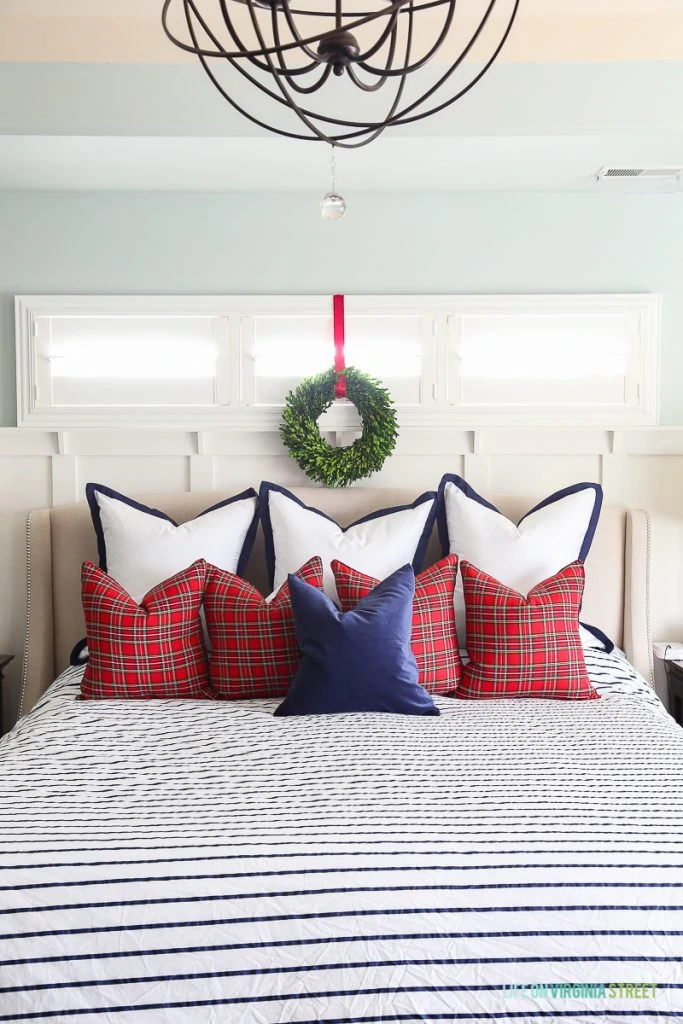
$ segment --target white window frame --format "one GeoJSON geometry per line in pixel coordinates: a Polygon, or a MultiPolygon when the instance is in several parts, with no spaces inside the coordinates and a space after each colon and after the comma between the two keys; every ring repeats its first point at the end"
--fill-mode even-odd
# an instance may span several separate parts
{"type": "MultiPolygon", "coordinates": [[[[446,427],[467,428],[502,425],[604,426],[611,427],[657,424],[659,413],[660,295],[640,294],[472,296],[442,295],[394,296],[346,296],[346,315],[407,315],[421,318],[423,351],[420,406],[397,406],[401,427],[446,427]],[[470,314],[536,314],[549,313],[626,315],[638,337],[627,388],[633,399],[629,405],[611,407],[581,406],[573,410],[556,406],[518,408],[457,406],[457,319],[470,314]]],[[[15,318],[18,426],[46,429],[129,426],[202,428],[211,426],[277,431],[281,416],[280,406],[250,406],[250,385],[248,371],[251,315],[331,315],[331,296],[25,296],[15,298],[15,318]],[[112,315],[210,316],[227,320],[226,350],[220,354],[216,405],[204,407],[105,407],[43,407],[36,402],[37,375],[35,322],[38,316],[112,315]]],[[[357,418],[353,409],[344,402],[335,404],[328,417],[328,430],[351,430],[357,418]]]]}
{"type": "Polygon", "coordinates": [[[453,312],[446,317],[446,402],[476,426],[513,424],[518,425],[540,424],[590,426],[656,425],[659,421],[661,318],[661,295],[648,293],[624,294],[570,295],[467,296],[455,297],[453,312]],[[557,406],[504,409],[494,406],[475,407],[458,406],[459,380],[457,370],[458,320],[468,315],[537,315],[545,313],[563,315],[621,315],[627,317],[634,344],[627,383],[630,403],[612,408],[586,405],[578,407],[575,412],[557,406]]]}

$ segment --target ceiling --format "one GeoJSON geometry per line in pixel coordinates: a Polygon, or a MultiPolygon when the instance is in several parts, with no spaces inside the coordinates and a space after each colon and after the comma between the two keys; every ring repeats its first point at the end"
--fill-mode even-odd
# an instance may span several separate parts
{"type": "MultiPolygon", "coordinates": [[[[258,130],[230,109],[207,80],[195,61],[168,42],[160,29],[160,0],[0,0],[0,190],[321,191],[327,180],[328,147],[291,143],[258,130]]],[[[412,127],[389,132],[366,149],[338,155],[340,186],[347,191],[659,191],[680,193],[680,183],[596,182],[595,173],[604,165],[683,166],[683,0],[522,0],[519,18],[500,62],[469,95],[444,114],[412,127]]],[[[259,113],[258,101],[240,81],[229,86],[259,113]]],[[[460,0],[460,11],[479,10],[484,0],[460,0]]],[[[218,0],[198,0],[202,9],[211,9],[218,0]]],[[[423,76],[438,74],[433,66],[423,76]]]]}
{"type": "MultiPolygon", "coordinates": [[[[170,44],[160,30],[161,0],[59,0],[2,0],[0,7],[0,60],[11,61],[127,62],[162,63],[192,62],[193,58],[170,44]]],[[[683,59],[683,0],[534,0],[522,0],[516,27],[500,59],[513,62],[536,61],[668,60],[683,59]]],[[[483,9],[484,0],[461,0],[462,19],[483,9]]],[[[216,0],[203,0],[202,11],[212,12],[217,6],[216,0]]],[[[180,0],[175,0],[172,10],[180,11],[180,0]]]]}

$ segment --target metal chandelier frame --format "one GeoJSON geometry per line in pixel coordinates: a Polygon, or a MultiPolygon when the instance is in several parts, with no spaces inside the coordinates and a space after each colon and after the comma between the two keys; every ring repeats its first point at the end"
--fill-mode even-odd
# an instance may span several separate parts
{"type": "Polygon", "coordinates": [[[487,0],[486,7],[454,59],[444,69],[436,81],[423,90],[417,99],[402,103],[407,76],[428,64],[445,42],[467,0],[370,0],[378,5],[372,10],[344,12],[344,0],[330,0],[327,10],[307,10],[293,6],[302,0],[163,0],[162,25],[169,40],[184,51],[196,55],[209,78],[230,106],[259,127],[292,139],[323,141],[342,148],[358,148],[372,142],[388,127],[410,124],[445,110],[472,89],[495,62],[512,30],[521,0],[487,0]],[[372,94],[393,83],[393,95],[383,118],[362,121],[333,116],[307,107],[297,97],[309,96],[321,90],[331,75],[344,76],[360,91],[372,94]],[[248,112],[223,85],[212,68],[213,61],[228,65],[265,95],[297,116],[308,132],[291,131],[248,112]],[[447,99],[428,104],[464,63],[489,23],[494,10],[507,4],[509,11],[492,51],[481,67],[473,63],[471,76],[447,99]],[[414,55],[415,29],[420,15],[427,11],[440,11],[444,16],[432,42],[419,57],[414,55]],[[248,11],[256,47],[245,44],[235,23],[236,4],[248,11]],[[169,27],[169,9],[181,5],[188,34],[186,39],[179,38],[169,27]],[[363,50],[353,32],[375,24],[378,30],[363,50]],[[323,20],[323,31],[306,31],[306,19],[323,20]],[[213,6],[218,27],[209,22],[199,7],[213,6]]]}

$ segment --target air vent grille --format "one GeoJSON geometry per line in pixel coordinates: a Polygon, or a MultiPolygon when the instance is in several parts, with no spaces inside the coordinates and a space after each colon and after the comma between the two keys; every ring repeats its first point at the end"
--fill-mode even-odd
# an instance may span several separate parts
{"type": "Polygon", "coordinates": [[[600,175],[603,177],[641,177],[645,172],[645,170],[641,168],[637,169],[631,168],[608,168],[600,175]]]}
{"type": "Polygon", "coordinates": [[[598,180],[610,178],[627,178],[650,179],[669,180],[674,181],[679,179],[683,173],[683,168],[679,166],[677,167],[661,167],[645,168],[639,167],[604,167],[597,173],[596,178],[598,180]]]}

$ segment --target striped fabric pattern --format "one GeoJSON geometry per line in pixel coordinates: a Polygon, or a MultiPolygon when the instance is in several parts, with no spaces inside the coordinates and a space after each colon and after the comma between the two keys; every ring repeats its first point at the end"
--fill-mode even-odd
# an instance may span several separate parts
{"type": "MultiPolygon", "coordinates": [[[[452,696],[461,679],[462,669],[455,621],[454,594],[457,576],[458,560],[455,555],[449,555],[415,577],[415,589],[411,646],[417,662],[420,682],[430,693],[452,696]]],[[[379,584],[379,580],[364,574],[338,560],[333,560],[332,567],[342,611],[349,611],[379,584]]]]}
{"type": "Polygon", "coordinates": [[[435,696],[442,716],[429,718],[376,714],[273,719],[276,701],[78,702],[81,669],[71,669],[0,744],[0,1022],[147,1024],[359,1024],[445,1022],[521,1024],[661,1024],[683,1018],[683,733],[625,661],[599,652],[586,652],[588,669],[601,701],[462,701],[435,696]],[[657,983],[656,998],[599,998],[599,984],[657,983]],[[542,983],[579,986],[574,997],[509,988],[542,983]]]}
{"type": "Polygon", "coordinates": [[[598,695],[588,678],[579,629],[579,615],[585,580],[583,563],[576,561],[533,588],[526,597],[466,562],[461,563],[467,618],[467,649],[469,658],[457,696],[465,699],[528,697],[582,700],[596,699],[598,695]]]}
{"type": "Polygon", "coordinates": [[[198,561],[150,590],[139,606],[114,579],[90,562],[83,563],[81,577],[83,606],[86,624],[89,657],[80,693],[84,699],[115,698],[137,699],[164,698],[199,698],[212,696],[201,622],[199,617],[207,569],[206,561],[198,561]]]}
{"type": "MultiPolygon", "coordinates": [[[[238,576],[210,566],[207,575],[204,599],[207,626],[212,647],[210,678],[214,691],[220,697],[228,700],[285,696],[300,662],[301,654],[297,645],[289,586],[286,582],[268,602],[254,586],[238,576]]],[[[311,585],[321,589],[323,584],[323,565],[321,559],[315,555],[295,575],[311,585]]]]}

